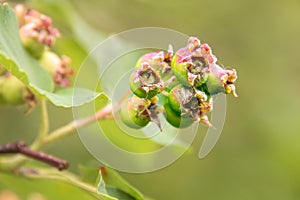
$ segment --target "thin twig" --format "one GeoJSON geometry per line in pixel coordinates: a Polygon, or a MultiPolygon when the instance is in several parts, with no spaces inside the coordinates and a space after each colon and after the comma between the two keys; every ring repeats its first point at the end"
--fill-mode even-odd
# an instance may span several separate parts
{"type": "Polygon", "coordinates": [[[22,141],[17,141],[17,142],[0,145],[0,152],[1,154],[12,153],[19,153],[26,156],[37,160],[48,164],[55,167],[60,170],[60,171],[68,168],[69,167],[69,163],[66,161],[59,158],[43,152],[37,151],[31,149],[22,141]]]}
{"type": "Polygon", "coordinates": [[[40,139],[44,137],[48,134],[49,130],[49,118],[47,106],[47,102],[46,99],[42,99],[40,103],[41,107],[41,119],[42,121],[40,131],[38,137],[38,139],[40,139]]]}
{"type": "Polygon", "coordinates": [[[44,138],[41,143],[42,143],[42,145],[50,143],[68,135],[69,135],[75,131],[76,131],[76,129],[83,127],[92,123],[100,119],[104,119],[113,118],[112,113],[112,105],[110,104],[100,110],[94,115],[84,118],[76,120],[75,120],[64,126],[60,128],[55,130],[45,137],[44,138]]]}
{"type": "Polygon", "coordinates": [[[21,145],[20,142],[16,142],[14,143],[9,143],[1,145],[0,146],[0,152],[1,154],[10,153],[19,153],[19,146],[21,145]]]}

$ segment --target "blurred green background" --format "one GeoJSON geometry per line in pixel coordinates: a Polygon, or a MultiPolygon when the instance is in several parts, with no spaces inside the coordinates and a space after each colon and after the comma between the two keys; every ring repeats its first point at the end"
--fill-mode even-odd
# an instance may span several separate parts
{"type": "MultiPolygon", "coordinates": [[[[191,154],[182,157],[170,166],[155,172],[144,174],[132,174],[122,173],[123,177],[147,195],[159,200],[171,199],[176,200],[188,199],[223,200],[264,200],[268,199],[277,200],[292,200],[300,199],[300,92],[300,56],[300,0],[269,0],[265,1],[251,0],[227,0],[223,1],[209,0],[163,1],[151,0],[99,0],[73,1],[69,0],[75,10],[91,26],[106,36],[133,28],[152,26],[174,29],[185,34],[198,37],[212,46],[215,55],[227,66],[231,66],[237,69],[239,78],[236,84],[239,98],[227,97],[227,116],[222,135],[212,153],[203,160],[198,159],[198,150],[202,143],[206,128],[201,126],[197,137],[193,144],[195,151],[191,154]]],[[[39,108],[26,117],[21,109],[10,107],[0,107],[0,143],[23,139],[29,142],[33,140],[34,134],[39,129],[39,108]]],[[[48,147],[47,151],[71,161],[73,171],[77,170],[76,163],[91,163],[93,159],[81,144],[79,138],[75,135],[48,147]]],[[[71,110],[64,110],[50,106],[50,113],[52,128],[62,125],[72,119],[71,110]]],[[[84,52],[83,48],[78,45],[78,49],[68,49],[66,54],[73,58],[76,65],[83,61],[84,56],[77,56],[79,52],[84,52]]],[[[28,4],[50,14],[49,6],[53,1],[29,1],[28,4]]],[[[72,30],[62,27],[62,31],[65,35],[57,45],[72,43],[72,30]]],[[[62,26],[63,22],[58,14],[54,18],[56,24],[62,26]]],[[[34,192],[35,188],[28,187],[28,192],[34,192]]],[[[4,183],[0,188],[9,189],[4,183]]]]}

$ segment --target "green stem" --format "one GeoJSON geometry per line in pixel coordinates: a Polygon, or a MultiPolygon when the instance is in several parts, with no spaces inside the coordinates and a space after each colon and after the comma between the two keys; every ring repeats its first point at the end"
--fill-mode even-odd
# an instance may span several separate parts
{"type": "Polygon", "coordinates": [[[111,115],[112,109],[112,107],[109,103],[109,105],[100,110],[94,115],[84,118],[77,120],[75,120],[60,128],[55,130],[45,137],[43,139],[41,143],[42,143],[42,145],[48,144],[67,136],[71,134],[77,130],[77,129],[88,125],[100,119],[103,119],[112,118],[112,113],[111,115]]]}
{"type": "Polygon", "coordinates": [[[42,99],[40,103],[41,107],[41,127],[37,137],[34,143],[34,144],[37,143],[41,142],[43,139],[44,138],[48,135],[49,131],[49,118],[47,106],[47,102],[46,99],[42,99]]]}
{"type": "Polygon", "coordinates": [[[42,124],[39,135],[40,135],[41,138],[45,137],[48,134],[49,130],[49,118],[47,106],[47,102],[44,98],[42,101],[41,99],[41,114],[42,124]]]}
{"type": "Polygon", "coordinates": [[[56,170],[51,169],[33,168],[35,169],[29,168],[22,168],[18,171],[26,177],[36,179],[45,179],[50,180],[48,179],[56,180],[60,180],[77,187],[82,189],[88,192],[94,196],[98,199],[102,199],[99,194],[98,196],[97,194],[97,188],[93,186],[82,181],[79,177],[72,173],[64,171],[65,172],[60,172],[56,170]]]}

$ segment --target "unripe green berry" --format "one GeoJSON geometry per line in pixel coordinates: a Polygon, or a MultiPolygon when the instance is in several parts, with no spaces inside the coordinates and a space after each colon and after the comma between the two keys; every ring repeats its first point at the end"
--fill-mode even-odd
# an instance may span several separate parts
{"type": "Polygon", "coordinates": [[[210,95],[214,95],[220,93],[225,93],[225,89],[223,85],[217,77],[211,74],[209,74],[208,77],[206,84],[205,82],[207,89],[207,90],[210,95]]]}
{"type": "Polygon", "coordinates": [[[49,51],[45,51],[39,61],[39,62],[43,68],[47,71],[54,77],[56,72],[61,66],[61,60],[58,55],[53,52],[49,51]]]}
{"type": "Polygon", "coordinates": [[[38,59],[41,57],[45,49],[45,48],[44,44],[37,42],[37,40],[33,38],[24,36],[21,35],[21,41],[25,49],[34,57],[38,59]]]}
{"type": "Polygon", "coordinates": [[[3,86],[4,82],[5,82],[6,78],[5,76],[0,76],[0,105],[5,104],[5,99],[3,97],[3,88],[2,90],[3,86]]]}
{"type": "Polygon", "coordinates": [[[169,92],[168,99],[170,106],[174,111],[175,112],[180,115],[181,114],[187,109],[197,109],[199,103],[196,97],[195,98],[195,93],[194,89],[190,87],[186,87],[182,85],[178,85],[175,87],[169,92]]]}
{"type": "Polygon", "coordinates": [[[206,76],[208,77],[205,83],[203,88],[205,87],[209,95],[214,95],[220,93],[224,93],[228,94],[232,92],[234,96],[236,96],[234,82],[236,81],[237,77],[236,71],[234,69],[232,70],[228,70],[224,69],[218,65],[217,64],[213,64],[207,69],[203,72],[208,75],[206,76]]]}
{"type": "Polygon", "coordinates": [[[53,52],[46,50],[43,54],[39,61],[41,65],[52,77],[55,83],[62,87],[67,87],[71,84],[69,78],[74,74],[73,70],[69,68],[71,61],[68,57],[64,56],[60,57],[56,54],[53,52]]]}
{"type": "Polygon", "coordinates": [[[150,114],[148,108],[150,107],[151,103],[149,100],[138,97],[134,95],[129,98],[127,102],[124,102],[124,103],[121,108],[121,118],[124,123],[128,126],[132,128],[138,129],[143,127],[147,125],[150,121],[150,114]]]}
{"type": "Polygon", "coordinates": [[[2,96],[4,100],[7,104],[15,105],[19,105],[25,103],[24,93],[26,89],[26,86],[20,81],[15,77],[11,75],[11,76],[6,77],[6,80],[3,82],[1,90],[2,90],[2,96]]]}
{"type": "Polygon", "coordinates": [[[171,64],[172,70],[174,74],[177,78],[178,81],[182,84],[186,86],[190,86],[189,81],[188,83],[188,79],[187,70],[186,69],[189,64],[190,63],[180,63],[176,61],[179,59],[179,55],[175,54],[172,60],[171,64]]]}
{"type": "Polygon", "coordinates": [[[4,75],[7,71],[4,66],[0,64],[0,76],[4,75]]]}
{"type": "Polygon", "coordinates": [[[173,110],[170,106],[169,102],[167,102],[164,104],[164,108],[165,112],[164,112],[166,120],[168,121],[168,123],[177,128],[185,128],[189,126],[193,123],[193,119],[191,117],[187,115],[183,115],[179,114],[173,110]]]}

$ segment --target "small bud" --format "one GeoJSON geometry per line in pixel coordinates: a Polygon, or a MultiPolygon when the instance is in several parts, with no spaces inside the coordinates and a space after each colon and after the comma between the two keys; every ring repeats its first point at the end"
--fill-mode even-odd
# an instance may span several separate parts
{"type": "Polygon", "coordinates": [[[132,74],[130,78],[130,86],[133,93],[139,97],[149,99],[153,97],[161,91],[163,87],[163,83],[159,75],[156,70],[153,69],[147,62],[141,64],[140,68],[136,69],[132,74]]]}
{"type": "Polygon", "coordinates": [[[40,59],[40,63],[43,67],[45,69],[50,73],[53,78],[54,82],[58,85],[62,87],[67,87],[71,84],[69,78],[74,74],[73,70],[69,68],[69,66],[71,62],[70,58],[63,56],[61,58],[56,54],[53,52],[49,51],[45,51],[40,59]]]}

